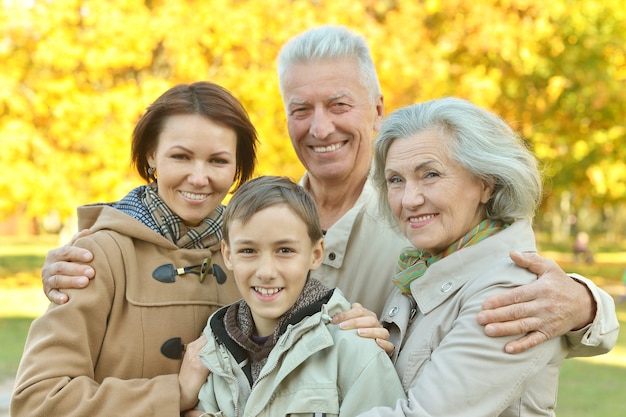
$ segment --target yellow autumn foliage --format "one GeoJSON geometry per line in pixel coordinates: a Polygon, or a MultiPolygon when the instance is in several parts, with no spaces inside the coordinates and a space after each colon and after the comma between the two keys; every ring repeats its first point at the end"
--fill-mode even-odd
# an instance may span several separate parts
{"type": "Polygon", "coordinates": [[[621,0],[499,0],[426,0],[203,0],[3,0],[0,6],[0,220],[16,213],[40,218],[55,210],[65,220],[79,204],[117,200],[140,181],[129,165],[129,141],[134,123],[150,102],[172,85],[206,79],[230,89],[244,103],[261,137],[258,174],[279,174],[299,178],[304,172],[290,146],[277,80],[275,60],[282,43],[303,30],[322,24],[344,24],[367,38],[378,70],[388,112],[413,102],[451,95],[467,98],[502,115],[527,138],[551,177],[547,202],[562,190],[571,192],[577,202],[590,198],[598,205],[624,202],[626,145],[624,115],[626,111],[626,12],[621,0]]]}

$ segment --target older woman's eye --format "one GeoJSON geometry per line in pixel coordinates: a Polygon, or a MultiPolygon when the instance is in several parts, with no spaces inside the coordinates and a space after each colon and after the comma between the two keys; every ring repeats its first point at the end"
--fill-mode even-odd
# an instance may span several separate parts
{"type": "Polygon", "coordinates": [[[397,176],[392,176],[387,178],[387,183],[390,184],[397,184],[402,182],[401,178],[397,176]]]}

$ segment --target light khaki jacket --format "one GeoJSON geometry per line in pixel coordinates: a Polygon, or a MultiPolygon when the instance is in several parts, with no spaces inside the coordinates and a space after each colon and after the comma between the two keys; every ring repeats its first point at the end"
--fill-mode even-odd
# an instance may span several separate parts
{"type": "MultiPolygon", "coordinates": [[[[475,319],[484,300],[489,297],[533,281],[537,276],[515,265],[508,255],[511,250],[536,251],[535,240],[529,221],[517,221],[501,232],[475,245],[462,249],[431,265],[423,276],[411,283],[411,296],[404,295],[397,289],[390,295],[381,319],[391,332],[391,339],[399,348],[394,363],[408,397],[408,401],[399,401],[395,408],[378,408],[362,415],[370,417],[424,417],[435,416],[458,417],[480,417],[495,416],[506,417],[553,416],[557,397],[558,380],[561,363],[568,353],[567,337],[554,338],[522,353],[506,354],[503,345],[519,336],[493,338],[486,335],[475,319]]],[[[596,330],[604,340],[615,342],[619,325],[596,330]]],[[[607,317],[605,323],[615,323],[617,319],[607,317]]],[[[601,354],[603,346],[594,348],[601,354]]],[[[604,305],[612,304],[612,300],[605,300],[604,305]]]]}
{"type": "MultiPolygon", "coordinates": [[[[263,417],[300,416],[353,417],[365,410],[378,405],[392,405],[399,399],[405,398],[402,386],[387,354],[372,340],[357,335],[356,330],[341,330],[338,325],[330,323],[331,316],[350,309],[350,304],[336,288],[329,300],[318,312],[304,318],[298,323],[289,325],[272,350],[257,380],[252,387],[240,366],[248,362],[246,358],[240,365],[227,346],[227,342],[215,337],[212,327],[208,325],[204,331],[208,341],[199,356],[211,371],[207,383],[201,388],[199,408],[208,411],[208,415],[218,417],[263,417]]],[[[220,310],[215,316],[223,318],[224,313],[220,310]]]]}
{"type": "Polygon", "coordinates": [[[71,300],[63,305],[51,304],[46,313],[32,323],[18,372],[11,408],[12,417],[68,417],[160,416],[175,417],[179,415],[179,388],[177,374],[182,360],[166,357],[160,350],[167,340],[179,338],[184,345],[199,337],[209,316],[220,307],[240,298],[234,281],[229,275],[225,284],[218,284],[210,274],[201,285],[197,275],[190,273],[176,277],[173,283],[158,282],[151,275],[158,266],[171,263],[176,267],[199,265],[207,256],[223,267],[219,244],[209,250],[179,249],[171,242],[133,218],[111,207],[98,205],[78,208],[80,228],[90,227],[95,233],[78,241],[76,245],[88,249],[94,253],[93,265],[97,275],[86,289],[68,291],[71,300]]]}
{"type": "MultiPolygon", "coordinates": [[[[325,254],[322,265],[311,273],[312,277],[317,279],[330,288],[339,288],[350,302],[357,302],[380,316],[386,298],[393,288],[391,278],[395,272],[398,256],[403,248],[411,244],[400,232],[390,227],[379,210],[377,193],[370,179],[368,179],[355,205],[329,228],[324,237],[325,254]]],[[[308,178],[306,174],[299,184],[307,186],[308,178]]]]}

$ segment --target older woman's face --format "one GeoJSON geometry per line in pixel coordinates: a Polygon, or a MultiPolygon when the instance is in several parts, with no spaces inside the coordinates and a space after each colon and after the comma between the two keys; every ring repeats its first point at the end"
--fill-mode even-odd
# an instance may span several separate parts
{"type": "Polygon", "coordinates": [[[492,187],[477,178],[448,156],[445,143],[449,139],[442,138],[436,130],[427,130],[405,138],[396,139],[389,148],[385,166],[385,173],[388,189],[388,200],[403,232],[416,248],[425,250],[431,254],[438,254],[462,237],[485,218],[484,205],[488,200],[492,192],[492,187]]]}

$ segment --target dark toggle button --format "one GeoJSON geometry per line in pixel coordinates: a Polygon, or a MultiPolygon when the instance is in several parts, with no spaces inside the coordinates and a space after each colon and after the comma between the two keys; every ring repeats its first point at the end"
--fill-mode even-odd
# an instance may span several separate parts
{"type": "Polygon", "coordinates": [[[185,346],[183,345],[180,337],[176,337],[170,339],[163,343],[161,347],[161,353],[168,358],[173,359],[181,359],[185,350],[185,346]]]}
{"type": "Polygon", "coordinates": [[[215,276],[218,283],[222,284],[226,282],[227,278],[226,274],[220,266],[216,264],[211,264],[211,258],[205,258],[202,264],[179,268],[175,268],[173,264],[165,264],[158,267],[152,272],[152,277],[157,280],[164,283],[170,283],[175,282],[177,276],[192,273],[198,275],[200,283],[203,283],[207,275],[210,274],[215,276]],[[199,271],[195,270],[199,267],[199,271]]]}

